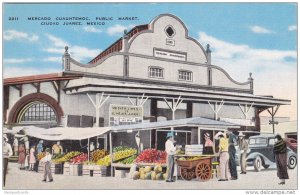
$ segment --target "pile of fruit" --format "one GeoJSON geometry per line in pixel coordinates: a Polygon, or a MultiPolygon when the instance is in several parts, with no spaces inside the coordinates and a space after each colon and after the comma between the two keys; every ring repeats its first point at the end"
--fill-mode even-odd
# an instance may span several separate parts
{"type": "Polygon", "coordinates": [[[110,166],[111,162],[111,155],[109,155],[105,156],[105,157],[98,160],[96,164],[102,166],[110,166]]]}
{"type": "Polygon", "coordinates": [[[125,150],[129,149],[129,147],[123,146],[118,146],[113,148],[113,153],[114,153],[125,150]]]}
{"type": "Polygon", "coordinates": [[[100,159],[106,156],[107,154],[108,156],[108,152],[103,149],[99,150],[101,149],[98,149],[94,151],[90,154],[90,159],[92,162],[96,162],[100,159]]]}
{"type": "Polygon", "coordinates": [[[126,158],[131,157],[131,156],[136,154],[137,152],[137,150],[132,148],[127,148],[124,150],[119,150],[111,155],[108,155],[103,158],[99,159],[96,164],[98,165],[105,166],[110,166],[111,162],[111,157],[113,154],[113,158],[114,162],[116,162],[126,158]]]}
{"type": "Polygon", "coordinates": [[[197,160],[201,158],[202,157],[195,156],[193,157],[181,157],[177,160],[186,161],[188,161],[197,160]]]}
{"type": "Polygon", "coordinates": [[[52,157],[52,159],[58,159],[64,156],[66,154],[53,154],[52,157]]]}
{"type": "Polygon", "coordinates": [[[124,164],[133,164],[137,156],[135,155],[132,156],[127,158],[123,160],[119,161],[119,163],[124,164]]]}
{"type": "Polygon", "coordinates": [[[128,149],[118,151],[118,152],[113,153],[113,159],[114,161],[118,161],[125,158],[129,157],[135,154],[137,154],[137,150],[132,148],[126,148],[128,149]]]}
{"type": "Polygon", "coordinates": [[[44,158],[46,154],[43,152],[39,153],[37,156],[39,162],[42,158],[44,158]]]}
{"type": "Polygon", "coordinates": [[[161,151],[154,149],[147,149],[140,153],[140,155],[136,158],[135,162],[140,163],[166,163],[166,157],[167,155],[165,151],[161,151]]]}
{"type": "Polygon", "coordinates": [[[152,167],[148,166],[140,168],[139,171],[135,171],[133,175],[133,179],[135,180],[140,179],[145,180],[149,179],[148,180],[152,179],[153,180],[162,180],[166,179],[166,173],[163,173],[162,171],[162,167],[160,165],[156,165],[152,170],[152,167]]]}
{"type": "Polygon", "coordinates": [[[55,163],[61,163],[69,161],[69,160],[78,155],[82,153],[78,152],[79,151],[73,151],[71,152],[70,152],[66,154],[62,157],[57,159],[55,159],[51,160],[55,163]]]}
{"type": "Polygon", "coordinates": [[[76,164],[80,164],[86,161],[88,161],[88,154],[84,153],[80,153],[82,154],[78,155],[70,160],[71,163],[76,164]]]}

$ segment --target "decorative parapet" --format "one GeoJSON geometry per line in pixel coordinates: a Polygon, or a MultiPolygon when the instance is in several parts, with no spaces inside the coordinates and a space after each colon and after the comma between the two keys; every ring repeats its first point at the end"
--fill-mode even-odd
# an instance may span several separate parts
{"type": "Polygon", "coordinates": [[[70,69],[70,54],[68,52],[68,46],[65,46],[65,54],[64,52],[62,63],[63,67],[63,71],[69,71],[70,69]]]}

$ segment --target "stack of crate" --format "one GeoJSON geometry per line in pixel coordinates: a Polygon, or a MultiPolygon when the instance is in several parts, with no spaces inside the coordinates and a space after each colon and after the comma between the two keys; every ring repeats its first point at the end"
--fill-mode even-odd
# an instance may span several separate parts
{"type": "Polygon", "coordinates": [[[203,145],[198,145],[194,144],[196,145],[186,145],[185,148],[185,154],[188,155],[202,155],[203,153],[203,145]]]}
{"type": "Polygon", "coordinates": [[[70,163],[66,162],[65,161],[63,171],[63,175],[70,175],[70,163]]]}

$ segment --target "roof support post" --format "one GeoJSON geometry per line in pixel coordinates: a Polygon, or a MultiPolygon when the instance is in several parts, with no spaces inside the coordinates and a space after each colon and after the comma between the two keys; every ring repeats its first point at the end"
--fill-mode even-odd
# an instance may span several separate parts
{"type": "Polygon", "coordinates": [[[137,97],[136,98],[136,102],[134,103],[128,95],[128,99],[133,106],[143,106],[148,99],[150,97],[145,97],[145,96],[144,92],[141,98],[137,97]]]}
{"type": "Polygon", "coordinates": [[[93,100],[89,94],[87,93],[88,98],[89,98],[93,105],[95,109],[96,113],[96,124],[95,122],[94,126],[99,127],[100,123],[100,119],[99,121],[100,115],[100,109],[103,105],[109,98],[111,96],[106,96],[104,100],[103,101],[104,96],[104,92],[102,92],[101,97],[99,93],[96,93],[95,101],[93,101],[93,100]]]}
{"type": "MultiPolygon", "coordinates": [[[[175,104],[175,100],[177,99],[173,98],[172,99],[172,105],[168,102],[166,98],[164,98],[164,100],[169,108],[171,109],[172,113],[172,120],[175,120],[175,112],[183,101],[184,99],[179,96],[175,104]]],[[[174,131],[174,129],[172,126],[171,131],[174,131]]]]}
{"type": "Polygon", "coordinates": [[[214,106],[209,102],[211,101],[208,101],[209,105],[214,113],[214,119],[217,120],[218,120],[219,116],[218,118],[218,114],[225,102],[224,101],[223,99],[220,103],[219,105],[218,102],[215,102],[214,106]]]}
{"type": "Polygon", "coordinates": [[[274,121],[274,117],[278,110],[280,106],[281,105],[277,105],[275,110],[274,112],[274,107],[271,108],[271,112],[268,108],[267,110],[271,116],[272,118],[271,122],[270,120],[269,123],[270,124],[272,124],[273,134],[275,133],[275,124],[277,124],[279,123],[274,121]]]}
{"type": "Polygon", "coordinates": [[[244,115],[245,119],[247,119],[249,112],[252,107],[254,103],[253,101],[248,109],[248,104],[245,104],[244,106],[244,110],[241,105],[240,103],[239,106],[244,115]]]}

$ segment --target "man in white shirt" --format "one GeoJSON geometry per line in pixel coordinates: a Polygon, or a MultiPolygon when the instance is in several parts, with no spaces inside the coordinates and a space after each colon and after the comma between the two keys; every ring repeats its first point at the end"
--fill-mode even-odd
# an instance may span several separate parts
{"type": "Polygon", "coordinates": [[[8,164],[8,158],[13,154],[11,146],[8,142],[8,141],[7,137],[3,137],[3,150],[2,148],[3,152],[3,186],[5,186],[6,176],[8,164]]]}
{"type": "Polygon", "coordinates": [[[42,181],[46,182],[47,177],[48,175],[49,181],[49,182],[53,182],[53,179],[51,171],[51,163],[52,155],[50,153],[50,149],[48,148],[44,151],[46,152],[46,156],[45,157],[41,159],[41,162],[45,163],[44,172],[44,179],[42,181]]]}
{"type": "Polygon", "coordinates": [[[167,154],[167,178],[166,182],[174,182],[173,178],[174,172],[174,156],[176,152],[176,147],[174,145],[175,142],[174,137],[174,132],[169,132],[167,135],[167,141],[165,143],[165,150],[167,154]]]}

